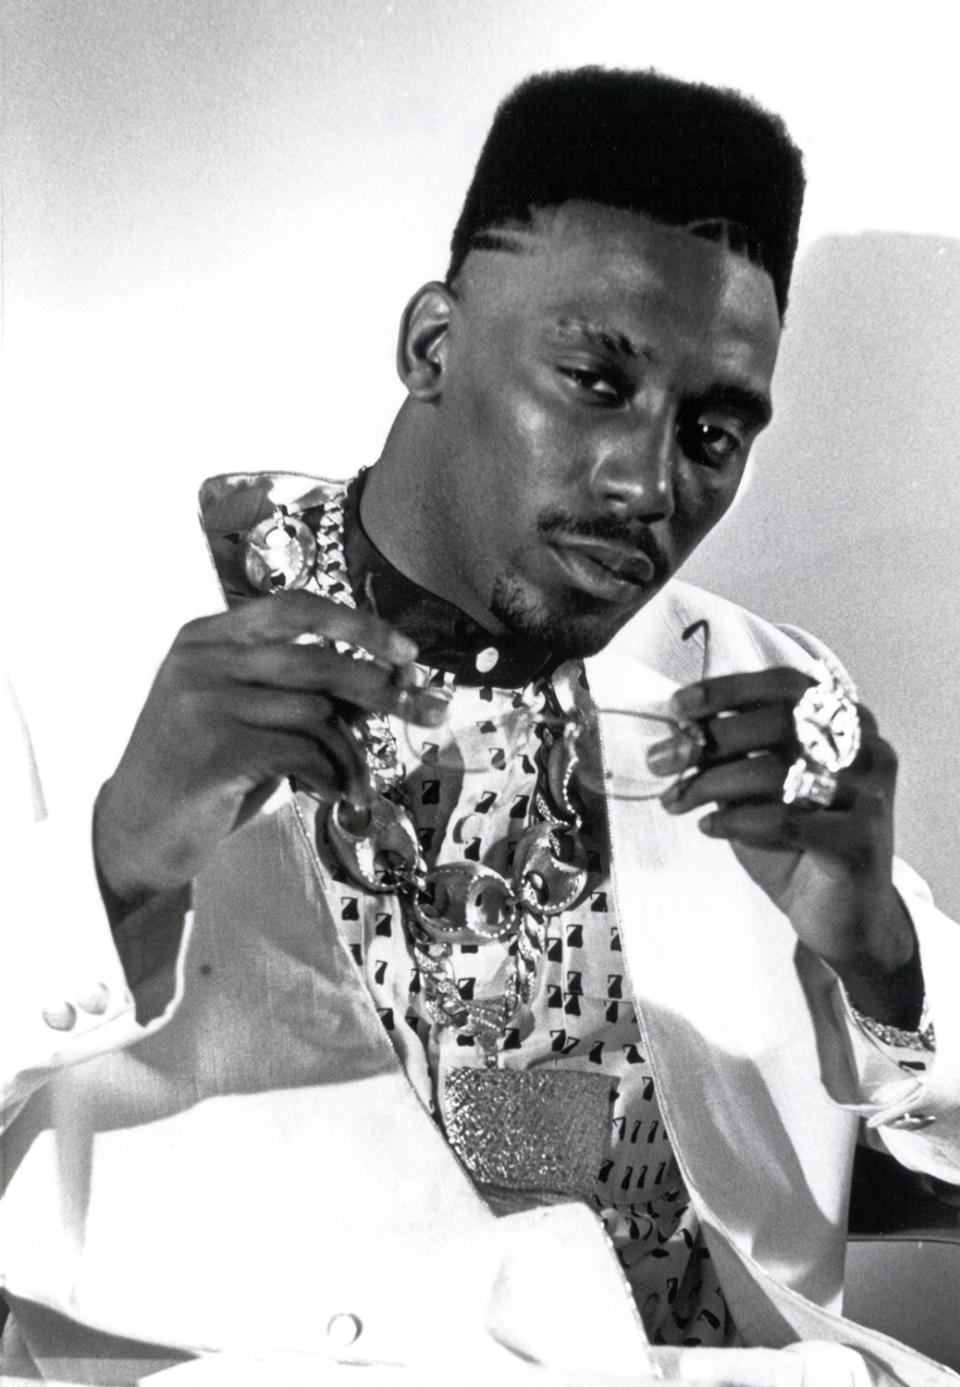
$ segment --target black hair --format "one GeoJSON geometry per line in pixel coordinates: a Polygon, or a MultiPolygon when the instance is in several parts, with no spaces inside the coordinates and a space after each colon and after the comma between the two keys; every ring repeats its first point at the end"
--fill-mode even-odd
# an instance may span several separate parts
{"type": "Polygon", "coordinates": [[[452,284],[470,249],[510,249],[509,239],[491,233],[530,222],[538,209],[555,207],[575,199],[631,210],[727,243],[760,264],[772,277],[781,317],[786,305],[804,190],[803,159],[780,119],[737,92],[667,77],[652,70],[639,72],[588,67],[536,75],[525,80],[500,104],[483,147],[454,233],[447,282],[452,284]]]}

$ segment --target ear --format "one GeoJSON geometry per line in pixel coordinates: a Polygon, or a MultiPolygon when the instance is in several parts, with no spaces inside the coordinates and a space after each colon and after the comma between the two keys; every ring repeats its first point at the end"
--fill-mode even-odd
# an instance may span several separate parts
{"type": "Polygon", "coordinates": [[[429,403],[439,398],[446,359],[450,324],[455,298],[451,290],[438,281],[432,281],[419,289],[409,302],[401,319],[397,352],[397,370],[411,398],[429,403]]]}

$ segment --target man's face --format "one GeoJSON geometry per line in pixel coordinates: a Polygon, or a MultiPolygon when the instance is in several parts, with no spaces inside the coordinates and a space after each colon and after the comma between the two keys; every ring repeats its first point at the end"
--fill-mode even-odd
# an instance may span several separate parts
{"type": "Polygon", "coordinates": [[[727,510],[740,484],[751,445],[770,415],[769,394],[781,326],[768,274],[716,243],[610,208],[572,202],[546,215],[519,236],[527,253],[470,253],[460,277],[448,334],[438,409],[444,446],[438,481],[443,520],[456,534],[452,598],[475,613],[487,613],[508,630],[542,639],[565,656],[596,652],[661,587],[727,510]]]}

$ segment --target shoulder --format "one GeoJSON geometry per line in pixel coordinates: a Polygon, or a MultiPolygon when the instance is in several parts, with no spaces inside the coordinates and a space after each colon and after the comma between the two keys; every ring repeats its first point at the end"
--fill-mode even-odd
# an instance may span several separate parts
{"type": "Polygon", "coordinates": [[[273,472],[223,474],[206,479],[199,492],[200,519],[210,554],[228,604],[257,595],[278,585],[303,586],[318,553],[324,550],[324,536],[329,526],[336,534],[341,528],[348,481],[333,481],[304,474],[273,472]]]}
{"type": "Polygon", "coordinates": [[[298,515],[319,510],[342,502],[348,483],[320,478],[305,474],[275,471],[271,472],[222,474],[208,478],[200,488],[199,503],[201,522],[207,534],[244,533],[278,512],[298,515]]]}
{"type": "Polygon", "coordinates": [[[689,583],[677,580],[667,586],[664,593],[673,620],[686,626],[695,621],[706,621],[720,633],[736,632],[747,635],[756,645],[759,653],[778,654],[796,646],[807,655],[817,659],[832,654],[828,646],[817,637],[798,625],[770,620],[730,600],[689,583]]]}
{"type": "Polygon", "coordinates": [[[797,626],[772,621],[714,593],[679,580],[673,580],[623,628],[614,641],[620,652],[648,660],[678,679],[789,664],[815,674],[814,663],[825,661],[837,664],[836,656],[821,640],[797,626]],[[692,673],[693,650],[698,652],[700,671],[692,673]]]}

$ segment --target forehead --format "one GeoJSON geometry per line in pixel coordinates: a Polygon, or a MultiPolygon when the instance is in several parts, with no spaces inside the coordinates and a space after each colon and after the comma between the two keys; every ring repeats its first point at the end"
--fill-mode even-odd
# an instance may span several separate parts
{"type": "Polygon", "coordinates": [[[598,327],[645,355],[655,338],[681,352],[745,355],[754,368],[772,373],[781,328],[772,281],[767,273],[723,245],[632,212],[586,203],[573,202],[537,214],[532,225],[504,232],[508,251],[474,251],[468,256],[462,276],[464,298],[479,319],[497,330],[525,331],[579,322],[598,327]]]}

